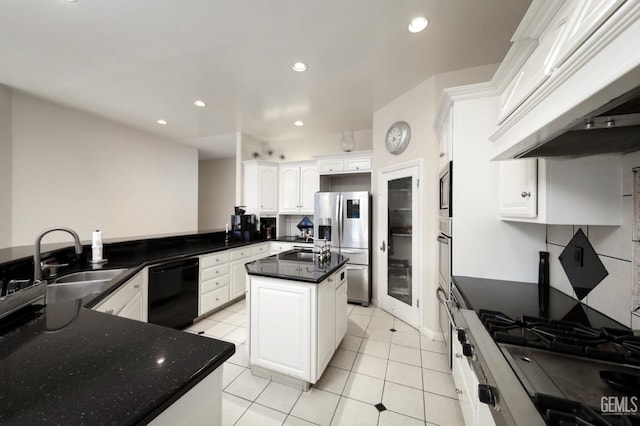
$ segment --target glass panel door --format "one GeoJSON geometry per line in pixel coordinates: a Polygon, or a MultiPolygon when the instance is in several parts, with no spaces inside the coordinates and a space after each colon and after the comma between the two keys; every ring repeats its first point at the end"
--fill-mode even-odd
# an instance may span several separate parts
{"type": "Polygon", "coordinates": [[[387,185],[388,201],[388,234],[387,238],[388,244],[387,269],[388,278],[387,295],[411,307],[413,303],[412,284],[413,208],[412,204],[413,178],[410,176],[397,179],[389,180],[387,185]]]}

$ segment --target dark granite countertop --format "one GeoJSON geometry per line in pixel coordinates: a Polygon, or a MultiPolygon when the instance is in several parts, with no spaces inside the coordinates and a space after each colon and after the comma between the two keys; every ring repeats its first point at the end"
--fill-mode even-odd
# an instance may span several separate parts
{"type": "Polygon", "coordinates": [[[0,333],[0,424],[127,424],[146,423],[155,417],[218,367],[235,352],[234,344],[197,335],[109,315],[82,308],[74,302],[40,307],[36,306],[4,320],[0,333]]]}
{"type": "Polygon", "coordinates": [[[308,251],[294,250],[293,250],[269,256],[246,264],[245,266],[249,275],[259,276],[312,283],[320,283],[348,262],[348,258],[339,254],[333,253],[329,259],[324,262],[319,262],[317,254],[308,251]],[[305,260],[295,258],[295,253],[306,253],[305,260]]]}
{"type": "Polygon", "coordinates": [[[590,327],[598,328],[602,327],[627,328],[626,326],[583,304],[569,296],[553,288],[542,289],[535,283],[518,282],[461,276],[453,276],[453,283],[461,294],[468,309],[479,311],[480,309],[498,311],[514,318],[518,318],[525,315],[577,323],[590,327]]]}

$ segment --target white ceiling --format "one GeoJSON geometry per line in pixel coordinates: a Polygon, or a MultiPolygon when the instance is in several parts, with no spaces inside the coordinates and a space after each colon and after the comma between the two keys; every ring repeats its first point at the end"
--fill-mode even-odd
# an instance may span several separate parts
{"type": "Polygon", "coordinates": [[[242,132],[265,141],[297,139],[316,135],[371,128],[373,112],[433,74],[501,61],[509,47],[510,38],[531,0],[80,0],[75,4],[60,0],[0,0],[0,83],[198,147],[203,158],[233,155],[234,132],[242,132]],[[421,14],[431,21],[426,31],[414,35],[406,30],[410,19],[421,14]],[[309,67],[305,73],[295,73],[290,65],[303,60],[309,67]],[[192,104],[198,98],[209,105],[200,109],[192,104]],[[169,121],[166,127],[154,123],[161,118],[169,121]],[[294,127],[294,120],[303,120],[305,127],[294,127]]]}

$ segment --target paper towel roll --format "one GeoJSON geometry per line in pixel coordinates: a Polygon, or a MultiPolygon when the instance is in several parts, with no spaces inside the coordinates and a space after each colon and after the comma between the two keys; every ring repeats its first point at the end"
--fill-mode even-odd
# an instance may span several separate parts
{"type": "Polygon", "coordinates": [[[103,253],[102,232],[99,230],[97,230],[92,233],[92,261],[101,261],[102,259],[103,253]]]}

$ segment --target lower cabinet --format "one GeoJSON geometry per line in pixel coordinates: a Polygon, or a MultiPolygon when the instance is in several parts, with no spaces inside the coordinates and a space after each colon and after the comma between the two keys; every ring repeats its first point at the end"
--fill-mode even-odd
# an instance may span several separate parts
{"type": "Polygon", "coordinates": [[[250,299],[249,310],[250,316],[249,343],[250,363],[283,374],[311,383],[316,383],[320,378],[346,331],[346,268],[343,268],[320,283],[315,284],[255,276],[250,276],[250,299]],[[345,277],[343,283],[340,277],[345,277]]]}
{"type": "Polygon", "coordinates": [[[126,318],[147,322],[148,318],[147,299],[147,268],[137,274],[112,294],[93,308],[93,310],[126,318]]]}
{"type": "Polygon", "coordinates": [[[465,424],[468,426],[491,426],[496,424],[490,412],[489,406],[479,402],[477,390],[479,382],[472,368],[463,353],[462,347],[456,338],[452,339],[453,347],[453,377],[465,424]]]}
{"type": "Polygon", "coordinates": [[[346,268],[336,274],[337,278],[335,282],[335,344],[334,346],[336,350],[346,334],[347,328],[347,289],[346,268]]]}

